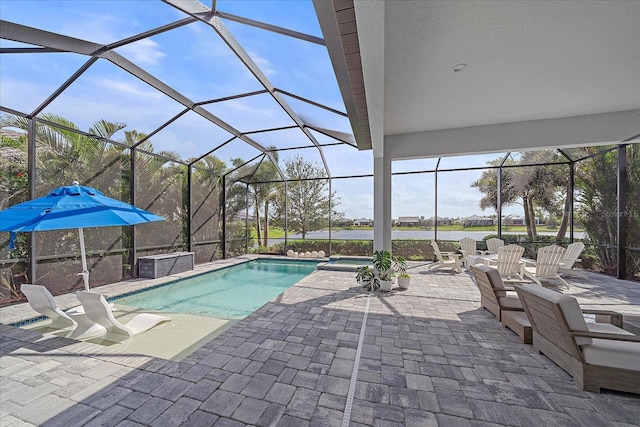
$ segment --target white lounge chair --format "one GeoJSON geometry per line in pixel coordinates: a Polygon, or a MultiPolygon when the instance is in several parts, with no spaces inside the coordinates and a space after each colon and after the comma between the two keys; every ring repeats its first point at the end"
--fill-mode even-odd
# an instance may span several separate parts
{"type": "Polygon", "coordinates": [[[162,322],[172,320],[166,316],[147,313],[139,314],[125,324],[120,323],[113,315],[105,298],[100,294],[78,290],[77,295],[83,306],[86,314],[92,321],[106,328],[109,333],[127,338],[146,331],[162,322]]]}
{"type": "Polygon", "coordinates": [[[76,327],[77,323],[61,310],[57,306],[51,294],[43,285],[22,284],[20,290],[26,296],[29,304],[35,311],[51,319],[50,327],[62,329],[76,327]]]}
{"type": "Polygon", "coordinates": [[[524,252],[524,248],[518,245],[512,244],[510,245],[502,246],[498,248],[497,258],[494,260],[490,260],[488,265],[497,269],[501,277],[508,281],[515,281],[524,282],[523,273],[524,265],[521,259],[524,252]]]}
{"type": "Polygon", "coordinates": [[[487,247],[489,254],[497,254],[498,252],[498,248],[504,246],[504,241],[501,239],[495,238],[491,238],[487,240],[486,241],[487,247]]]}
{"type": "Polygon", "coordinates": [[[51,319],[51,323],[47,326],[54,329],[67,330],[67,333],[63,334],[65,337],[77,339],[88,339],[97,337],[106,333],[106,329],[102,326],[89,321],[81,307],[76,307],[69,310],[66,313],[59,309],[52,295],[46,287],[40,285],[24,284],[20,286],[22,293],[26,296],[29,304],[35,311],[51,319]]]}
{"type": "Polygon", "coordinates": [[[436,263],[429,266],[429,270],[434,270],[444,268],[450,268],[458,273],[462,273],[460,254],[452,252],[441,252],[436,241],[431,241],[431,246],[432,246],[437,259],[436,263]]]}
{"type": "Polygon", "coordinates": [[[579,257],[583,250],[585,246],[582,242],[575,242],[568,245],[564,254],[564,256],[560,263],[559,270],[559,274],[568,274],[577,276],[588,280],[588,277],[583,273],[577,270],[573,270],[573,265],[577,262],[581,261],[579,257]]]}
{"type": "Polygon", "coordinates": [[[556,279],[563,283],[566,288],[569,289],[568,283],[558,274],[560,263],[564,255],[565,249],[557,245],[551,245],[538,249],[536,262],[535,266],[525,266],[523,274],[531,279],[539,285],[542,285],[542,280],[547,282],[552,279],[556,279]]]}

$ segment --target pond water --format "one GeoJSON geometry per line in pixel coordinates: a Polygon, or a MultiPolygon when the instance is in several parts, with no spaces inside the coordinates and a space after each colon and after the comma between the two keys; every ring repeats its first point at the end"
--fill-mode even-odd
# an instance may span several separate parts
{"type": "MultiPolygon", "coordinates": [[[[466,230],[458,231],[442,231],[438,230],[438,240],[457,241],[464,237],[469,237],[477,240],[482,240],[485,236],[497,234],[497,231],[470,231],[466,230]]],[[[331,239],[342,240],[374,240],[374,230],[361,230],[353,229],[351,230],[333,230],[331,234],[331,239]]],[[[434,230],[392,230],[392,240],[415,239],[434,239],[434,230]]],[[[329,230],[321,230],[307,233],[306,239],[329,239],[329,230]]],[[[538,232],[539,235],[551,236],[555,236],[557,233],[552,231],[548,232],[538,232]]],[[[574,237],[578,239],[584,238],[584,232],[575,232],[574,237]]],[[[285,239],[269,239],[270,245],[283,241],[285,239]]],[[[301,235],[297,234],[288,236],[289,239],[300,239],[301,235]]],[[[503,230],[503,234],[515,234],[508,231],[503,230]]],[[[517,233],[521,235],[526,233],[517,233]]]]}

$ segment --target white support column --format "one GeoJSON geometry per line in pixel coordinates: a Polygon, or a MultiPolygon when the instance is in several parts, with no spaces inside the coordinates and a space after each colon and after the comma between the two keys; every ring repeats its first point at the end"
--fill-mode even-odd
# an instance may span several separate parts
{"type": "Polygon", "coordinates": [[[374,157],[374,250],[391,250],[391,162],[390,157],[374,157]]]}

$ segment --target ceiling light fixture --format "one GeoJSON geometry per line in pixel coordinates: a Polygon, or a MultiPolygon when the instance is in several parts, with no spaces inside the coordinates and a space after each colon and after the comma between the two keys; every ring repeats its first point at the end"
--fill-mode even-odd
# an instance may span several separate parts
{"type": "Polygon", "coordinates": [[[456,65],[451,69],[455,72],[459,72],[467,68],[467,64],[461,63],[456,65]]]}

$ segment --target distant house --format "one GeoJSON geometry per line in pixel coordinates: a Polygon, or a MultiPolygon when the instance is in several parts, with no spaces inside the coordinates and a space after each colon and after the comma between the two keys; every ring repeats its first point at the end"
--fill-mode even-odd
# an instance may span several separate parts
{"type": "Polygon", "coordinates": [[[473,215],[464,219],[463,226],[466,227],[489,226],[493,226],[495,222],[493,218],[490,217],[478,216],[473,215]]]}
{"type": "Polygon", "coordinates": [[[405,217],[400,217],[396,220],[395,225],[399,227],[405,226],[419,226],[420,224],[420,217],[412,216],[409,216],[405,217]]]}
{"type": "MultiPolygon", "coordinates": [[[[509,215],[505,217],[503,217],[503,224],[506,225],[522,226],[525,225],[525,220],[523,216],[515,215],[509,215]]],[[[541,225],[541,220],[538,218],[535,219],[536,225],[541,225]]]]}
{"type": "MultiPolygon", "coordinates": [[[[453,220],[449,218],[447,218],[437,217],[437,225],[441,226],[440,225],[444,226],[453,225],[453,220]]],[[[428,220],[432,223],[434,223],[434,217],[432,217],[428,220]]]]}
{"type": "Polygon", "coordinates": [[[513,215],[509,215],[503,218],[503,225],[509,225],[520,226],[525,225],[524,217],[523,216],[513,215]]]}
{"type": "Polygon", "coordinates": [[[353,226],[373,226],[373,220],[365,218],[361,218],[359,219],[355,219],[353,222],[353,226]]]}

